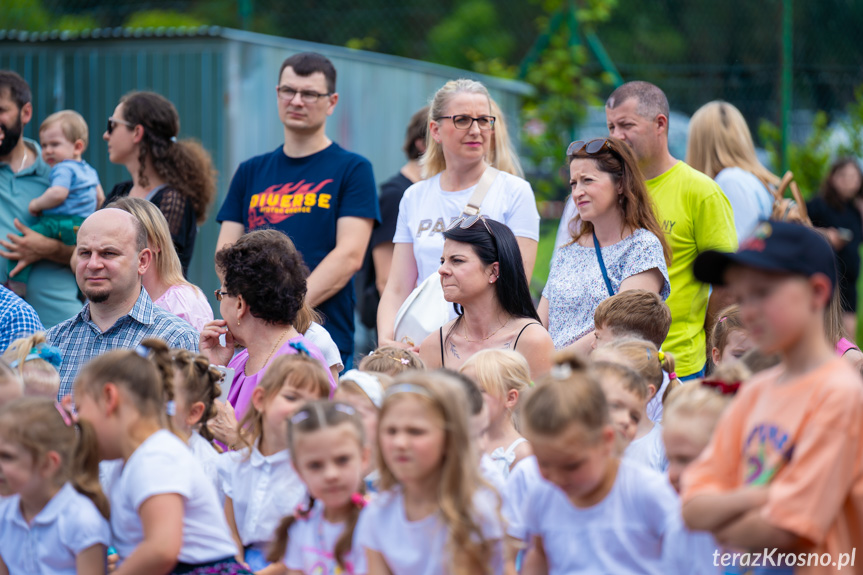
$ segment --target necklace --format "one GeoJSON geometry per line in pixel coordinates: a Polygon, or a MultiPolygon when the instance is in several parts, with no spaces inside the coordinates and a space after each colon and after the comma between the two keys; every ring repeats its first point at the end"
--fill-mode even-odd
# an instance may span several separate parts
{"type": "Polygon", "coordinates": [[[467,324],[466,320],[462,335],[464,339],[468,342],[473,343],[486,341],[492,337],[497,333],[504,327],[507,325],[511,318],[505,322],[497,329],[489,335],[483,338],[476,340],[472,340],[468,338],[467,333],[467,324]]]}
{"type": "MultiPolygon", "coordinates": [[[[262,369],[267,365],[276,350],[281,343],[284,337],[292,327],[289,327],[281,333],[279,338],[269,354],[266,359],[261,368],[262,369]]],[[[244,374],[248,376],[247,374],[244,365],[244,374]]]]}
{"type": "Polygon", "coordinates": [[[25,149],[25,153],[19,168],[18,172],[19,172],[24,169],[23,168],[25,163],[28,158],[28,153],[25,149]]]}

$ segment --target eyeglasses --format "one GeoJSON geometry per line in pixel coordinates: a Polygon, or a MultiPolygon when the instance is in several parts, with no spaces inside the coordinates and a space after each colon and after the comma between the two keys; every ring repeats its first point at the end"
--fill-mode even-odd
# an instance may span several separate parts
{"type": "Polygon", "coordinates": [[[452,222],[444,231],[450,231],[458,227],[461,229],[469,229],[479,221],[481,221],[490,235],[494,238],[496,237],[487,222],[485,216],[479,214],[475,215],[468,215],[464,214],[452,222]]]}
{"type": "Polygon", "coordinates": [[[581,140],[572,142],[568,147],[566,153],[567,156],[572,156],[578,153],[583,149],[585,150],[587,154],[595,154],[603,150],[613,150],[607,138],[597,138],[586,142],[581,140]]]}
{"type": "Polygon", "coordinates": [[[313,91],[299,91],[293,88],[286,86],[277,86],[276,88],[279,98],[287,102],[291,102],[298,93],[302,101],[307,104],[312,104],[316,102],[321,98],[331,96],[333,93],[320,93],[313,91]]]}
{"type": "Polygon", "coordinates": [[[480,130],[484,131],[493,130],[496,118],[492,116],[483,116],[476,118],[466,115],[452,115],[450,116],[441,116],[436,118],[436,121],[449,118],[452,119],[454,127],[461,130],[469,130],[474,122],[476,122],[480,130]]]}
{"type": "Polygon", "coordinates": [[[107,122],[107,126],[106,130],[109,136],[111,135],[118,124],[123,124],[130,128],[134,128],[135,125],[127,121],[123,120],[114,119],[113,117],[109,117],[107,122]]]}
{"type": "Polygon", "coordinates": [[[215,297],[218,302],[221,302],[224,296],[229,295],[230,295],[229,292],[223,291],[219,290],[221,289],[217,289],[213,292],[215,297]]]}

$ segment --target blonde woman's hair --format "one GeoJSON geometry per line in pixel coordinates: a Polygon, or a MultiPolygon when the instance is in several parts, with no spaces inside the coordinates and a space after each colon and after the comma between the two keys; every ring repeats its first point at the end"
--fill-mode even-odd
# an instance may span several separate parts
{"type": "Polygon", "coordinates": [[[463,373],[467,368],[473,367],[476,375],[476,383],[480,390],[498,399],[505,398],[510,391],[515,390],[521,394],[531,385],[529,366],[525,358],[520,353],[509,350],[487,349],[479,352],[470,357],[459,369],[459,373],[463,373]]]}
{"type": "Polygon", "coordinates": [[[146,231],[148,242],[152,247],[154,264],[161,280],[169,286],[190,286],[201,292],[198,288],[186,280],[182,272],[182,266],[173,243],[168,223],[164,216],[157,206],[149,201],[138,198],[123,197],[112,202],[111,207],[127,211],[138,219],[146,231]]]}
{"type": "Polygon", "coordinates": [[[664,378],[663,371],[668,372],[670,380],[668,390],[680,385],[675,373],[675,360],[671,353],[659,351],[653,343],[646,340],[634,338],[616,340],[595,350],[591,356],[594,361],[608,361],[614,363],[620,363],[629,367],[643,376],[648,385],[653,385],[657,394],[661,388],[664,378]]]}
{"type": "Polygon", "coordinates": [[[4,353],[3,357],[10,365],[15,364],[18,375],[23,384],[23,395],[28,396],[42,396],[55,398],[60,388],[60,376],[54,365],[41,358],[26,359],[31,351],[47,344],[44,332],[39,332],[29,336],[15,340],[4,353]]]}
{"type": "Polygon", "coordinates": [[[488,159],[490,164],[500,170],[524,179],[524,172],[517,154],[508,133],[507,125],[504,113],[493,97],[489,97],[491,111],[491,115],[496,118],[494,132],[494,136],[490,150],[488,159]]]}
{"type": "MultiPolygon", "coordinates": [[[[330,392],[330,384],[329,377],[320,361],[310,356],[302,354],[284,354],[274,359],[266,371],[257,387],[263,390],[264,394],[263,403],[268,404],[281,390],[286,385],[298,390],[306,390],[316,394],[318,399],[327,399],[330,392]]],[[[246,430],[239,434],[240,440],[248,447],[252,447],[263,435],[263,411],[258,410],[251,401],[246,412],[238,425],[237,430],[246,430]]]]}
{"type": "Polygon", "coordinates": [[[718,100],[707,103],[697,110],[690,120],[686,159],[686,163],[712,178],[725,168],[739,167],[755,175],[768,189],[779,185],[779,178],[762,165],[756,156],[754,144],[746,120],[738,109],[730,103],[718,100]]]}
{"type": "MultiPolygon", "coordinates": [[[[440,506],[440,516],[449,535],[446,547],[452,562],[448,572],[460,575],[491,573],[492,544],[484,539],[480,522],[474,510],[474,496],[479,489],[491,489],[480,476],[476,458],[476,448],[473,444],[469,430],[468,402],[462,387],[450,377],[440,373],[413,372],[400,375],[386,392],[379,418],[379,437],[383,435],[381,428],[388,412],[394,409],[407,397],[415,398],[427,406],[431,417],[438,419],[444,432],[444,453],[437,496],[440,506]]],[[[398,485],[398,481],[386,463],[383,450],[378,439],[377,461],[380,474],[379,489],[383,492],[398,485]]]]}
{"type": "MultiPolygon", "coordinates": [[[[436,92],[429,106],[428,123],[437,122],[437,118],[447,115],[447,107],[454,96],[461,93],[484,95],[488,99],[490,115],[497,117],[487,160],[488,164],[502,171],[521,177],[523,176],[523,171],[508,134],[503,113],[491,97],[486,87],[481,83],[474,80],[462,78],[448,82],[436,92]]],[[[441,144],[434,140],[429,129],[426,139],[426,151],[420,159],[423,180],[446,170],[446,162],[441,144]]]]}
{"type": "Polygon", "coordinates": [[[603,429],[610,425],[610,415],[606,398],[595,375],[587,370],[584,362],[577,354],[566,352],[555,355],[555,366],[550,374],[539,381],[534,389],[529,392],[522,407],[522,423],[526,436],[538,435],[546,437],[556,436],[563,432],[573,423],[581,424],[595,440],[599,440],[603,429]]]}
{"type": "Polygon", "coordinates": [[[362,371],[380,373],[394,377],[406,371],[414,370],[425,371],[426,367],[421,358],[415,353],[409,350],[393,346],[383,346],[376,349],[360,361],[358,369],[362,371]]]}
{"type": "Polygon", "coordinates": [[[24,397],[9,403],[0,409],[0,436],[23,447],[36,462],[41,462],[50,451],[56,452],[62,460],[58,472],[53,479],[56,488],[68,481],[80,493],[90,499],[105,518],[109,518],[109,502],[101,488],[99,480],[99,456],[97,438],[91,425],[84,421],[73,422],[71,414],[52,398],[42,397],[24,397]]]}

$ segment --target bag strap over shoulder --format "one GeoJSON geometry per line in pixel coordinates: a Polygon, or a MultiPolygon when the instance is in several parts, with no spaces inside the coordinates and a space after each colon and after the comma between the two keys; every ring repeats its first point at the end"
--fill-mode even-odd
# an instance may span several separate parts
{"type": "Polygon", "coordinates": [[[615,294],[609,277],[607,271],[601,251],[599,240],[594,232],[593,237],[595,250],[600,268],[609,296],[614,296],[615,294]]]}
{"type": "Polygon", "coordinates": [[[492,183],[500,171],[492,166],[488,166],[481,177],[476,187],[463,211],[467,215],[479,215],[481,205],[492,183]]]}

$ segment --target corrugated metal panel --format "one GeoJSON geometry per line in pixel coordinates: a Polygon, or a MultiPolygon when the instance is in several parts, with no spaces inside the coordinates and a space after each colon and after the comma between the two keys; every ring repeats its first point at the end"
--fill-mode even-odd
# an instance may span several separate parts
{"type": "Polygon", "coordinates": [[[77,35],[63,33],[25,34],[0,31],[0,68],[16,70],[30,82],[34,97],[34,118],[24,135],[37,139],[39,123],[49,114],[65,107],[77,110],[89,121],[91,142],[84,158],[98,170],[105,189],[130,178],[124,167],[110,164],[102,135],[106,121],[122,95],[131,90],[153,90],[167,96],[177,107],[181,120],[181,137],[197,138],[211,153],[219,175],[219,196],[206,223],[200,230],[189,278],[209,294],[218,281],[213,270],[213,252],[219,230],[214,217],[239,162],[275,148],[283,142],[283,129],[277,115],[275,88],[281,62],[292,53],[314,49],[332,59],[338,73],[339,102],[328,124],[328,135],[344,147],[368,157],[380,182],[395,173],[404,162],[401,147],[408,119],[449,79],[468,76],[484,81],[509,118],[517,120],[521,97],[531,89],[524,83],[480,76],[457,69],[395,57],[227,29],[204,28],[185,30],[96,30],[77,35]]]}

